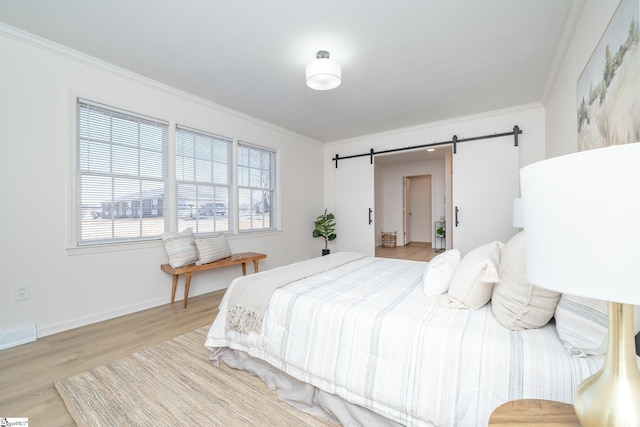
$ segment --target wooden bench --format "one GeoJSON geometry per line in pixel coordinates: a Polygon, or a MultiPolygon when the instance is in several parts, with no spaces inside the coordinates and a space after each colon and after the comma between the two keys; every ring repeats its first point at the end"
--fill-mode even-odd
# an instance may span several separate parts
{"type": "Polygon", "coordinates": [[[233,254],[231,256],[210,263],[199,265],[192,264],[176,268],[171,267],[170,264],[161,264],[161,270],[173,275],[171,302],[175,302],[175,297],[179,275],[186,274],[184,293],[184,297],[183,308],[187,307],[189,288],[192,275],[195,271],[200,271],[219,268],[232,265],[241,264],[243,277],[246,273],[246,263],[252,261],[254,266],[254,273],[258,272],[258,261],[267,257],[266,254],[249,252],[233,254]]]}

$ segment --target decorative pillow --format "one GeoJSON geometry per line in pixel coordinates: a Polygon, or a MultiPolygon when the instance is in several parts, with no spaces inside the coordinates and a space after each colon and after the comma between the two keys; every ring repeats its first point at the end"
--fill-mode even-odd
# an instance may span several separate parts
{"type": "MultiPolygon", "coordinates": [[[[602,300],[598,300],[567,294],[562,294],[555,312],[556,329],[560,338],[571,355],[582,357],[589,355],[601,355],[606,353],[607,349],[608,319],[608,303],[602,300]]],[[[634,334],[640,333],[640,307],[634,305],[634,334]]]]}
{"type": "Polygon", "coordinates": [[[448,294],[449,306],[453,307],[477,309],[485,305],[491,298],[494,285],[499,280],[498,275],[497,268],[500,264],[501,249],[504,245],[503,243],[496,241],[477,248],[466,254],[458,265],[451,282],[448,294]]]}
{"type": "Polygon", "coordinates": [[[165,250],[169,259],[169,263],[174,269],[185,265],[194,263],[197,258],[196,249],[194,245],[194,241],[192,229],[189,228],[179,233],[163,233],[161,236],[165,250]]]}
{"type": "Polygon", "coordinates": [[[197,251],[198,258],[195,264],[200,265],[212,262],[230,256],[231,254],[225,235],[221,234],[215,236],[202,238],[194,238],[197,251]]]}
{"type": "Polygon", "coordinates": [[[561,294],[557,292],[549,290],[533,285],[527,280],[525,260],[525,241],[524,232],[520,232],[508,241],[502,250],[499,271],[499,281],[494,287],[492,297],[492,309],[496,318],[501,325],[509,329],[518,330],[536,328],[546,325],[553,316],[561,294]]]}
{"type": "Polygon", "coordinates": [[[452,279],[461,258],[460,253],[457,249],[452,249],[436,256],[429,262],[425,271],[423,281],[423,290],[426,295],[431,296],[445,294],[448,290],[452,279]]]}

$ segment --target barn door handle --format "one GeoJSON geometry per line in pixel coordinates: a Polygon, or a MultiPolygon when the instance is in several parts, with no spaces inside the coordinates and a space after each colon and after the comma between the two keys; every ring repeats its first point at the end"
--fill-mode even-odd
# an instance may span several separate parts
{"type": "Polygon", "coordinates": [[[455,226],[457,227],[459,223],[458,216],[458,214],[459,210],[457,206],[455,208],[455,226]]]}
{"type": "Polygon", "coordinates": [[[373,209],[369,208],[369,225],[372,224],[372,210],[373,209]]]}

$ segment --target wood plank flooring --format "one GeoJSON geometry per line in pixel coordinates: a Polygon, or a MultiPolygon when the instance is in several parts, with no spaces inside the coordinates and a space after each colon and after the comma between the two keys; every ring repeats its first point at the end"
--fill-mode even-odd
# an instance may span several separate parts
{"type": "Polygon", "coordinates": [[[54,381],[96,367],[212,323],[217,313],[224,290],[190,298],[187,310],[183,308],[181,302],[169,304],[41,338],[35,342],[0,351],[0,417],[28,417],[31,426],[75,426],[54,385],[54,381]]]}
{"type": "Polygon", "coordinates": [[[381,246],[376,247],[375,252],[375,256],[378,257],[413,260],[420,261],[430,261],[436,254],[430,243],[416,242],[412,242],[405,246],[397,246],[394,248],[385,248],[381,246]]]}

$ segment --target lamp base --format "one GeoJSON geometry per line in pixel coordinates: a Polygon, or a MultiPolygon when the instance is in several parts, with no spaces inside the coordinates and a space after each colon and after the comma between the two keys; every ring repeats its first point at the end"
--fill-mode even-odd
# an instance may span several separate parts
{"type": "Polygon", "coordinates": [[[583,381],[579,386],[574,397],[574,406],[578,417],[583,426],[587,427],[626,426],[640,426],[640,373],[636,359],[634,334],[633,305],[608,302],[609,321],[608,349],[604,365],[597,373],[583,381]]]}

